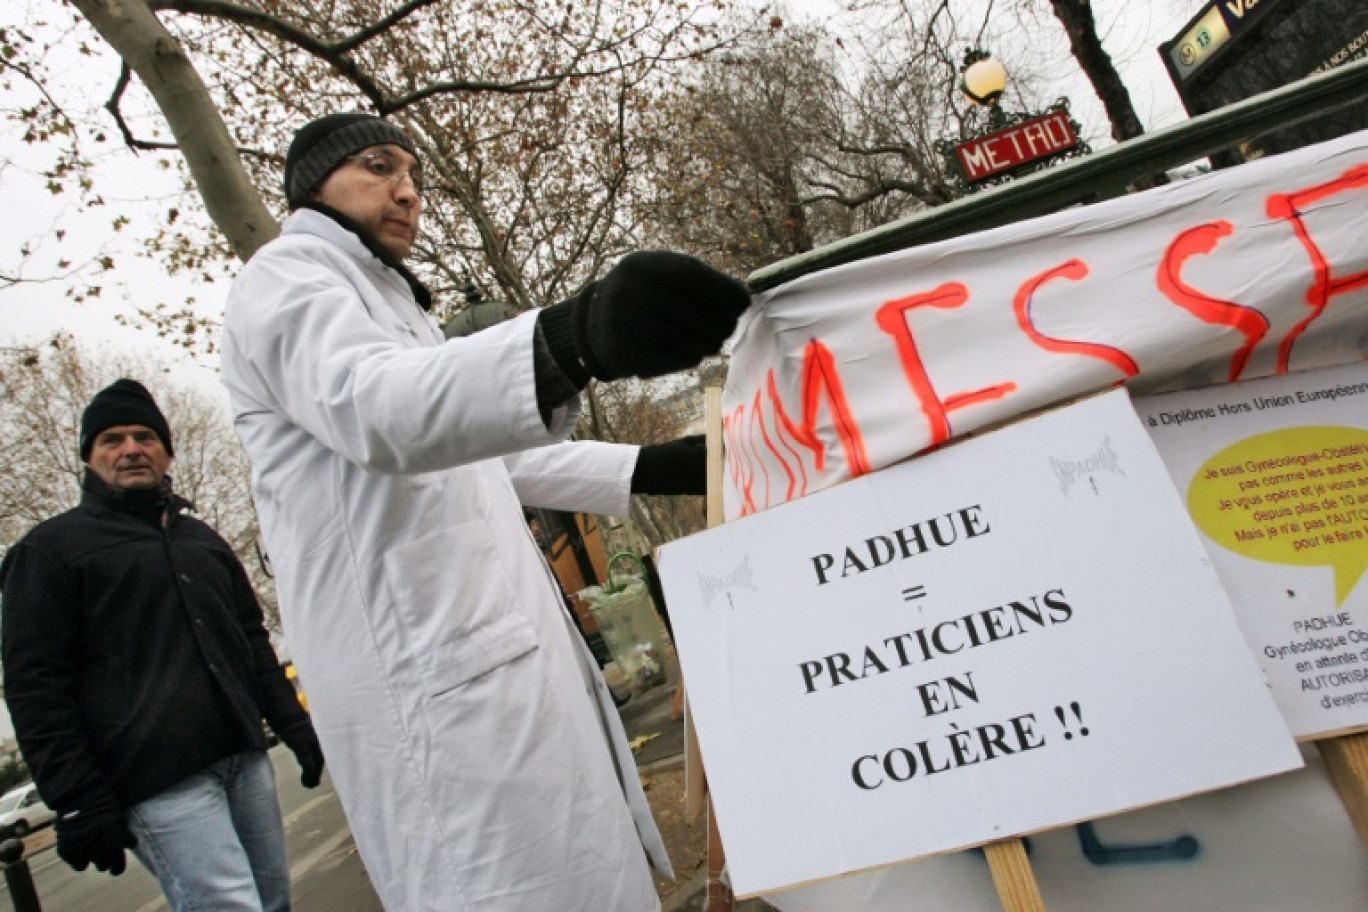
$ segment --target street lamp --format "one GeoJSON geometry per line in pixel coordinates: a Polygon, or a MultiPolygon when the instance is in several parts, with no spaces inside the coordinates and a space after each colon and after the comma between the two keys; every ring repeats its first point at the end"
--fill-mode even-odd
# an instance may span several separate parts
{"type": "Polygon", "coordinates": [[[966,52],[964,65],[961,71],[960,87],[966,97],[976,105],[996,108],[1006,86],[1007,72],[1002,64],[990,56],[988,52],[977,49],[971,49],[966,52]]]}
{"type": "Polygon", "coordinates": [[[1087,153],[1090,149],[1078,137],[1079,127],[1069,113],[1067,99],[1061,98],[1043,111],[1005,111],[999,105],[1007,84],[1007,70],[988,52],[978,48],[968,48],[960,68],[959,88],[980,112],[966,117],[958,140],[943,139],[935,145],[947,159],[948,183],[957,196],[1035,171],[1061,159],[1087,153]]]}
{"type": "Polygon", "coordinates": [[[960,69],[960,88],[965,97],[977,107],[986,109],[986,121],[982,121],[987,130],[995,130],[1007,125],[1008,120],[999,104],[1007,83],[1007,72],[1004,66],[987,51],[977,48],[968,48],[960,69]]]}

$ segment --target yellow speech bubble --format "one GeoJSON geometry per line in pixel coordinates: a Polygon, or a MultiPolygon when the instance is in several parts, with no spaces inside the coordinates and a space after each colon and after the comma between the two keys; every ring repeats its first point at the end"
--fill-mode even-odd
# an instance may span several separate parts
{"type": "Polygon", "coordinates": [[[1368,566],[1368,430],[1341,426],[1306,426],[1284,429],[1247,438],[1212,456],[1198,471],[1188,488],[1187,505],[1194,521],[1213,541],[1236,553],[1260,561],[1298,566],[1326,566],[1333,567],[1337,605],[1342,604],[1368,566]]]}

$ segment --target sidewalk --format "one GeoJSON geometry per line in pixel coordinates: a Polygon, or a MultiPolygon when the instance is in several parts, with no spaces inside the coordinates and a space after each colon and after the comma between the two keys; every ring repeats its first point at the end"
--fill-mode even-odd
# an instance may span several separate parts
{"type": "MultiPolygon", "coordinates": [[[[677,674],[672,673],[667,683],[635,696],[618,710],[630,743],[641,742],[634,755],[654,816],[664,838],[677,877],[674,882],[656,878],[663,912],[702,912],[706,901],[706,854],[707,826],[703,816],[693,823],[684,820],[684,726],[682,712],[674,709],[677,674]]],[[[735,903],[734,912],[773,912],[773,907],[760,898],[735,903]]],[[[622,682],[614,677],[616,669],[611,665],[605,671],[605,678],[616,687],[622,682]]],[[[667,669],[677,669],[672,649],[667,646],[667,669]]]]}

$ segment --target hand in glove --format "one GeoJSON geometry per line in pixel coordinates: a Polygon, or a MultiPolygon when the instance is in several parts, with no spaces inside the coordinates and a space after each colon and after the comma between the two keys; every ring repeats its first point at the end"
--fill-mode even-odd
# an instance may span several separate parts
{"type": "Polygon", "coordinates": [[[669,442],[641,447],[631,480],[630,491],[637,494],[706,494],[706,442],[703,435],[692,435],[669,442]]]}
{"type": "Polygon", "coordinates": [[[280,737],[294,754],[301,769],[301,785],[306,788],[315,788],[320,782],[324,766],[324,758],[322,749],[310,720],[306,718],[279,731],[280,737]]]}
{"type": "Polygon", "coordinates": [[[705,357],[718,353],[751,300],[746,285],[691,257],[671,252],[636,252],[625,257],[601,279],[590,284],[569,300],[543,309],[540,320],[545,339],[562,371],[581,388],[591,377],[606,381],[629,377],[650,378],[693,367],[705,357]]]}
{"type": "Polygon", "coordinates": [[[125,850],[136,846],[136,839],[128,826],[126,812],[110,798],[105,798],[80,809],[59,815],[55,824],[58,855],[76,871],[84,871],[91,863],[98,871],[106,871],[116,877],[126,870],[125,850]]]}

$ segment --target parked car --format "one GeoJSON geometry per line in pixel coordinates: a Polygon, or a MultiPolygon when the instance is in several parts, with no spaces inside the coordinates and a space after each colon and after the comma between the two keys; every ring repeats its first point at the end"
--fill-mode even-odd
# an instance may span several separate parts
{"type": "Polygon", "coordinates": [[[56,814],[42,800],[35,786],[29,783],[0,797],[0,838],[18,837],[23,838],[36,829],[52,824],[55,820],[56,814]]]}

